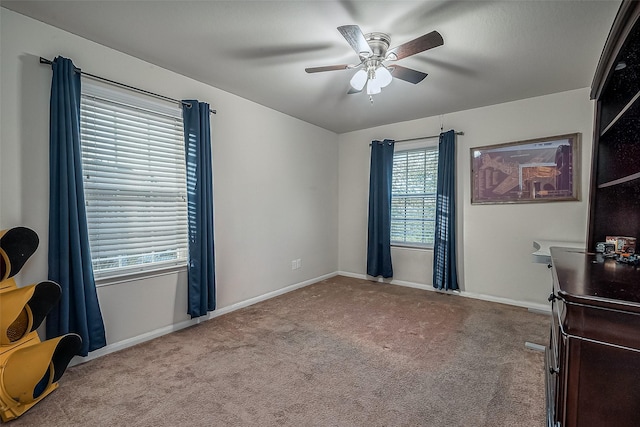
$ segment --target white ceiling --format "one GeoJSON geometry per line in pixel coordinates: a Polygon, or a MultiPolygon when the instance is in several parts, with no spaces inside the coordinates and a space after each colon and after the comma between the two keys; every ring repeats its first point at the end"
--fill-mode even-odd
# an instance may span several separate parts
{"type": "MultiPolygon", "coordinates": [[[[528,1],[308,1],[3,1],[2,6],[160,66],[338,133],[494,104],[590,86],[598,60],[619,5],[620,0],[528,1]],[[357,56],[335,28],[349,24],[358,24],[364,33],[378,31],[390,34],[392,48],[436,29],[443,37],[444,45],[402,60],[397,64],[429,73],[428,78],[415,85],[396,79],[370,102],[366,93],[347,95],[352,69],[307,75],[304,68],[358,62],[357,56]]],[[[80,64],[85,69],[100,74],[88,64],[80,64]]],[[[215,100],[203,100],[215,107],[215,100]]]]}

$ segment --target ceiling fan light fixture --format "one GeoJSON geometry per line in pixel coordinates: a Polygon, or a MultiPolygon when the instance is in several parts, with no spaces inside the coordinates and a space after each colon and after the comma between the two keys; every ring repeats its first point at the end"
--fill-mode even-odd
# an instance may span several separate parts
{"type": "Polygon", "coordinates": [[[357,71],[351,79],[350,84],[355,90],[360,91],[362,90],[367,82],[367,77],[368,79],[367,73],[364,69],[360,69],[362,70],[357,71]]]}
{"type": "Polygon", "coordinates": [[[377,79],[369,79],[367,83],[367,93],[368,95],[372,95],[377,94],[381,92],[381,88],[377,79]]]}
{"type": "Polygon", "coordinates": [[[375,79],[380,87],[383,88],[387,86],[391,83],[392,79],[392,75],[391,74],[387,68],[383,66],[381,66],[376,70],[375,75],[375,79]]]}

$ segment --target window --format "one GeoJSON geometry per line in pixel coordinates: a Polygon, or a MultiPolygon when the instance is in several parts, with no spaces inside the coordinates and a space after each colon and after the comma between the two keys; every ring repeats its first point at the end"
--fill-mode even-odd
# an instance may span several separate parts
{"type": "Polygon", "coordinates": [[[182,115],[180,108],[140,95],[89,81],[83,80],[81,98],[80,133],[88,228],[94,274],[97,279],[186,264],[187,254],[187,224],[186,175],[182,115]]]}
{"type": "Polygon", "coordinates": [[[434,243],[437,175],[438,161],[438,149],[434,146],[425,146],[424,140],[419,148],[407,148],[394,151],[392,189],[391,230],[391,244],[424,247],[432,247],[434,243]]]}

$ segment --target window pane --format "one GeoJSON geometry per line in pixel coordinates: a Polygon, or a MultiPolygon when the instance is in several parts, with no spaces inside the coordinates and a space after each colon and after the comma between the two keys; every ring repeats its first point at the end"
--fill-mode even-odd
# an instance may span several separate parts
{"type": "Polygon", "coordinates": [[[431,147],[394,152],[392,188],[391,227],[391,241],[395,243],[403,243],[429,246],[433,245],[435,224],[435,202],[436,198],[438,153],[437,148],[431,147]]]}
{"type": "Polygon", "coordinates": [[[182,118],[180,109],[162,104],[111,88],[83,81],[81,101],[81,141],[85,196],[87,207],[87,220],[94,272],[97,278],[153,269],[163,266],[186,264],[187,254],[186,175],[182,118]]]}

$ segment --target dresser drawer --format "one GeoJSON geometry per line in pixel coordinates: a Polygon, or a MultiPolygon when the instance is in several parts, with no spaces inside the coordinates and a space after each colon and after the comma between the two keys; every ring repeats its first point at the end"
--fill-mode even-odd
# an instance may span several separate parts
{"type": "Polygon", "coordinates": [[[567,382],[563,421],[562,425],[568,427],[635,427],[640,426],[640,369],[640,352],[602,343],[576,338],[568,338],[567,343],[567,364],[566,368],[567,382]]]}
{"type": "Polygon", "coordinates": [[[568,335],[636,350],[640,350],[640,317],[638,313],[572,303],[564,303],[560,298],[557,305],[560,311],[559,319],[561,330],[568,335]]]}

